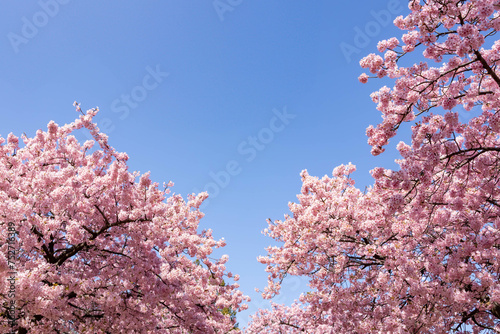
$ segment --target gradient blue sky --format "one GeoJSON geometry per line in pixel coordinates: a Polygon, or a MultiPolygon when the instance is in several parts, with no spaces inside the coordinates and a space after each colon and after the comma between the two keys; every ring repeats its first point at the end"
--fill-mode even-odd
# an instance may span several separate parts
{"type": "MultiPolygon", "coordinates": [[[[212,197],[202,210],[206,213],[200,227],[213,229],[215,238],[224,237],[228,244],[218,255],[229,253],[228,269],[241,275],[241,289],[253,298],[249,310],[238,315],[239,325],[245,325],[250,314],[267,305],[253,289],[265,287],[267,278],[264,267],[255,260],[272,241],[260,234],[267,225],[266,218],[280,219],[288,212],[288,202],[295,201],[301,185],[299,173],[304,169],[317,176],[330,175],[334,166],[351,162],[359,167],[354,177],[361,189],[372,183],[369,170],[376,166],[395,167],[394,159],[398,157],[394,147],[400,139],[409,140],[406,130],[381,157],[372,157],[364,129],[382,118],[368,95],[387,82],[374,80],[363,86],[356,78],[363,72],[358,63],[363,56],[376,50],[377,41],[402,34],[391,25],[394,18],[407,12],[406,0],[367,1],[265,1],[261,0],[151,1],[98,1],[42,0],[5,2],[0,13],[0,74],[0,134],[5,137],[10,132],[31,136],[51,120],[61,125],[73,121],[78,115],[71,104],[76,100],[86,109],[98,106],[101,110],[96,120],[115,148],[128,153],[131,170],[150,171],[155,182],[174,181],[173,193],[186,194],[207,189],[212,197]],[[283,123],[275,114],[285,111],[294,116],[283,123]],[[219,174],[219,185],[213,178],[219,174]]],[[[285,284],[285,294],[276,301],[289,303],[308,287],[306,280],[292,279],[285,284]]]]}

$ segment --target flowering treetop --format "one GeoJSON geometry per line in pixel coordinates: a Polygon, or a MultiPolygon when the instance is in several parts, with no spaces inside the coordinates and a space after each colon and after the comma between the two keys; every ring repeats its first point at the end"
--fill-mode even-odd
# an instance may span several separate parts
{"type": "MultiPolygon", "coordinates": [[[[387,77],[395,79],[395,84],[392,89],[385,86],[371,96],[383,118],[383,122],[376,127],[368,127],[367,132],[373,155],[380,154],[390,138],[394,136],[401,123],[414,120],[418,116],[439,107],[449,111],[461,105],[468,112],[476,106],[481,106],[482,110],[495,112],[500,107],[500,75],[497,71],[497,65],[500,58],[500,41],[493,38],[500,27],[500,19],[499,15],[500,1],[494,0],[470,0],[466,1],[426,1],[423,5],[418,1],[409,1],[411,13],[405,17],[399,16],[394,22],[396,26],[405,31],[400,41],[396,38],[380,41],[377,48],[384,56],[371,54],[361,60],[361,66],[380,78],[387,77]],[[407,67],[399,65],[404,57],[417,50],[422,50],[425,58],[441,63],[441,66],[433,67],[422,61],[407,67]]],[[[359,79],[364,84],[368,79],[368,74],[362,74],[359,79]]],[[[498,116],[495,116],[493,127],[498,130],[498,116]]]]}
{"type": "MultiPolygon", "coordinates": [[[[234,329],[235,321],[231,314],[246,307],[242,302],[249,299],[238,290],[238,284],[229,282],[232,274],[226,271],[227,255],[217,260],[210,257],[214,248],[223,247],[226,243],[213,239],[211,230],[198,231],[198,223],[203,214],[197,209],[208,194],[190,195],[187,203],[178,195],[168,196],[171,182],[161,191],[148,174],[130,173],[126,163],[129,156],[114,150],[92,120],[98,109],[90,109],[71,124],[62,126],[50,121],[47,131],[38,130],[35,137],[19,139],[11,133],[6,139],[0,138],[0,258],[0,295],[5,301],[13,283],[15,302],[14,308],[4,307],[0,312],[2,320],[15,320],[20,332],[41,333],[74,331],[82,333],[221,333],[234,329]],[[85,127],[95,140],[79,144],[72,132],[85,127]],[[9,244],[15,244],[16,258],[6,258],[9,244]],[[11,226],[15,226],[16,236],[8,235],[11,226]],[[8,283],[9,274],[15,279],[8,283]]],[[[2,321],[1,333],[11,330],[7,321],[2,321]]]]}
{"type": "MultiPolygon", "coordinates": [[[[400,333],[500,332],[500,87],[498,64],[500,60],[500,41],[493,38],[500,25],[500,0],[429,1],[409,1],[410,14],[396,19],[395,24],[405,32],[401,40],[394,38],[380,42],[378,48],[384,57],[374,54],[361,59],[361,65],[380,78],[387,77],[396,80],[393,88],[383,87],[371,96],[383,118],[382,124],[366,129],[373,154],[379,155],[404,122],[413,121],[411,146],[401,141],[397,146],[402,158],[397,171],[381,168],[372,169],[375,184],[364,193],[355,188],[351,175],[355,168],[351,165],[336,167],[331,177],[316,178],[302,171],[303,187],[297,203],[290,203],[291,215],[280,221],[270,222],[265,234],[283,243],[282,247],[269,247],[268,256],[259,258],[269,273],[269,283],[263,294],[267,299],[279,293],[282,280],[288,275],[303,275],[309,277],[311,291],[302,295],[292,307],[274,305],[272,310],[259,310],[247,331],[251,333],[267,332],[400,333]],[[424,57],[443,64],[435,68],[423,61],[405,67],[400,64],[415,50],[422,50],[424,57]],[[459,122],[459,113],[474,109],[479,113],[466,124],[459,122]]],[[[362,74],[359,81],[367,83],[368,75],[362,74]]]]}

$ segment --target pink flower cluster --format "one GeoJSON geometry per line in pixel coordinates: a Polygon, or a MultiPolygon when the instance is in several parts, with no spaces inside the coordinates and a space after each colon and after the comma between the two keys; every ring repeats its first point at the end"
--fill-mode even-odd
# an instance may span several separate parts
{"type": "Polygon", "coordinates": [[[469,327],[495,329],[499,321],[495,305],[500,302],[500,151],[499,136],[484,126],[496,115],[486,112],[469,125],[461,124],[456,113],[431,116],[424,120],[427,125],[415,126],[412,146],[401,143],[397,146],[403,157],[398,172],[376,167],[372,172],[375,184],[363,193],[355,187],[351,175],[354,169],[352,165],[337,167],[331,177],[316,178],[302,172],[303,187],[297,203],[290,203],[291,215],[280,221],[270,222],[265,234],[282,243],[282,247],[268,247],[268,256],[259,258],[269,273],[269,283],[262,294],[266,299],[280,293],[280,284],[289,274],[309,277],[311,291],[301,296],[297,304],[290,308],[275,305],[271,311],[260,311],[249,326],[250,333],[301,332],[316,332],[321,328],[327,332],[399,333],[416,332],[420,333],[462,331],[469,327]]]}
{"type": "MultiPolygon", "coordinates": [[[[378,46],[379,52],[385,52],[384,57],[372,53],[360,61],[360,65],[379,77],[387,77],[396,79],[395,85],[386,99],[386,103],[378,105],[378,109],[383,113],[383,121],[377,127],[368,129],[369,143],[372,147],[372,153],[376,155],[384,151],[383,146],[387,145],[390,138],[396,135],[398,129],[403,122],[413,121],[416,115],[428,112],[431,108],[440,107],[450,111],[461,104],[467,111],[476,105],[481,105],[484,110],[494,110],[500,100],[499,91],[500,75],[497,71],[500,50],[498,41],[494,41],[490,49],[483,48],[488,38],[493,38],[495,33],[500,26],[500,19],[498,10],[500,2],[496,0],[469,1],[456,2],[429,1],[422,5],[417,1],[410,1],[409,8],[413,11],[405,17],[400,16],[395,21],[396,26],[406,31],[402,38],[403,45],[395,38],[381,41],[378,46]],[[425,62],[408,67],[403,67],[398,64],[399,59],[412,52],[422,46],[424,56],[437,62],[445,61],[441,67],[429,67],[425,62]]],[[[368,75],[362,74],[358,79],[363,83],[368,82],[368,75]]],[[[382,90],[375,94],[388,94],[382,90]]]]}
{"type": "MultiPolygon", "coordinates": [[[[280,293],[281,283],[289,274],[308,277],[310,290],[291,306],[273,305],[272,309],[258,311],[248,328],[251,333],[487,333],[500,333],[500,71],[500,40],[491,41],[500,26],[500,0],[424,1],[410,0],[410,15],[396,18],[395,25],[405,31],[401,44],[395,39],[380,42],[378,48],[385,56],[370,54],[359,63],[376,76],[394,78],[394,87],[382,87],[371,96],[382,116],[382,122],[366,131],[374,155],[380,154],[403,123],[413,120],[411,146],[401,141],[397,146],[402,158],[398,161],[399,171],[379,167],[372,170],[374,185],[363,192],[355,187],[351,176],[353,165],[336,167],[331,177],[316,178],[302,171],[302,190],[297,202],[289,205],[292,214],[270,223],[264,233],[282,245],[267,248],[268,255],[260,258],[270,276],[262,297],[271,298],[280,293]],[[422,61],[404,68],[397,63],[419,47],[427,58],[443,64],[434,68],[422,61]],[[477,112],[465,125],[459,119],[460,107],[477,112]]],[[[366,84],[369,75],[363,74],[358,79],[366,84]]]]}
{"type": "MultiPolygon", "coordinates": [[[[210,258],[213,249],[224,246],[224,241],[213,240],[210,230],[198,231],[198,224],[203,215],[198,209],[208,194],[190,195],[187,203],[178,195],[169,196],[169,189],[160,190],[149,174],[129,173],[127,165],[127,155],[114,150],[92,120],[98,110],[89,110],[69,125],[59,126],[53,122],[48,123],[48,132],[39,130],[34,138],[23,137],[21,146],[18,138],[10,133],[6,140],[0,137],[0,211],[2,216],[0,234],[0,254],[7,254],[7,223],[14,224],[17,233],[15,247],[18,251],[15,258],[15,312],[20,332],[39,333],[65,332],[92,333],[212,333],[227,332],[235,328],[235,320],[230,313],[247,308],[243,302],[249,300],[230,279],[233,275],[226,270],[227,255],[217,259],[210,258]],[[72,133],[82,128],[89,129],[99,147],[90,153],[95,141],[87,141],[81,146],[72,133]]],[[[0,255],[0,293],[3,301],[7,300],[8,282],[6,278],[8,265],[6,257],[0,255]]],[[[7,321],[1,322],[0,333],[11,332],[7,321]]],[[[1,317],[5,320],[8,315],[2,311],[1,317]]]]}

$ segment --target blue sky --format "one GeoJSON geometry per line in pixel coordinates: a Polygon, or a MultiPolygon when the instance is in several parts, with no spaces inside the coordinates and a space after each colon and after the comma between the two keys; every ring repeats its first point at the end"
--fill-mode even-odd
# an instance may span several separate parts
{"type": "MultiPolygon", "coordinates": [[[[388,82],[374,80],[363,86],[356,78],[363,72],[358,63],[363,56],[375,51],[378,40],[402,35],[391,23],[394,18],[408,11],[404,0],[319,2],[245,0],[165,1],[100,1],[42,0],[38,1],[8,1],[0,13],[0,53],[0,134],[5,137],[10,132],[31,136],[51,120],[61,125],[72,121],[78,116],[72,104],[76,99],[85,110],[97,106],[101,109],[96,121],[116,149],[129,153],[130,170],[151,171],[152,179],[160,183],[171,180],[176,184],[171,191],[185,196],[189,193],[206,190],[211,195],[203,210],[206,214],[200,227],[213,229],[215,238],[224,237],[228,244],[219,255],[226,253],[230,256],[228,269],[241,275],[241,289],[253,298],[249,310],[238,315],[239,325],[245,325],[249,315],[266,304],[253,289],[265,287],[267,278],[264,267],[255,260],[272,241],[260,233],[267,226],[266,218],[280,219],[288,212],[288,202],[295,201],[301,185],[299,173],[304,169],[317,176],[330,175],[335,166],[351,162],[359,167],[354,177],[360,189],[372,183],[369,170],[376,166],[395,168],[395,145],[401,139],[409,140],[408,131],[403,131],[382,156],[372,157],[364,131],[368,125],[378,123],[382,118],[368,95],[388,82]]],[[[292,279],[285,284],[286,293],[276,301],[289,303],[308,287],[303,279],[292,279]]]]}

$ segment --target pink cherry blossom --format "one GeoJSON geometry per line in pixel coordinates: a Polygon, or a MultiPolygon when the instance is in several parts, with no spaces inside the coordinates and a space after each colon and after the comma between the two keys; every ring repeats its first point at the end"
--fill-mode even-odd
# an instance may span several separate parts
{"type": "Polygon", "coordinates": [[[227,254],[220,259],[209,257],[214,248],[222,247],[224,242],[213,239],[209,230],[198,231],[198,224],[203,215],[198,208],[208,194],[189,195],[187,203],[180,195],[169,195],[171,183],[162,191],[149,175],[129,172],[126,162],[129,156],[114,150],[92,120],[98,111],[92,108],[72,123],[62,126],[50,121],[47,132],[39,130],[33,138],[23,137],[24,146],[12,133],[5,140],[0,138],[0,209],[2,216],[0,234],[0,294],[3,303],[15,300],[12,312],[1,311],[0,333],[10,333],[9,315],[14,315],[18,327],[16,333],[224,333],[233,330],[238,333],[232,313],[247,308],[243,302],[249,300],[229,278],[233,275],[226,270],[227,254]],[[91,133],[94,139],[81,145],[74,136],[74,132],[83,127],[91,133]],[[7,262],[6,256],[10,237],[17,254],[7,262]],[[15,299],[9,296],[9,274],[14,276],[15,299]],[[96,143],[97,150],[89,151],[96,143]]]}
{"type": "Polygon", "coordinates": [[[368,75],[367,75],[365,73],[361,74],[358,78],[358,80],[362,83],[367,83],[368,79],[368,75]]]}
{"type": "MultiPolygon", "coordinates": [[[[500,72],[500,41],[494,35],[500,27],[500,0],[424,1],[410,0],[408,6],[410,13],[393,21],[404,32],[400,42],[380,41],[378,51],[385,52],[384,58],[372,53],[361,60],[360,65],[379,77],[394,78],[394,86],[381,88],[371,96],[382,116],[382,123],[365,131],[374,156],[381,153],[405,122],[416,122],[412,127],[411,143],[400,142],[397,147],[401,155],[398,171],[377,167],[371,171],[375,183],[364,191],[357,189],[352,178],[353,166],[336,167],[331,176],[313,177],[304,170],[301,174],[303,185],[297,202],[289,205],[291,213],[283,220],[271,221],[264,233],[281,244],[267,249],[267,255],[259,258],[270,275],[262,296],[269,299],[280,293],[281,284],[290,274],[309,278],[309,289],[291,306],[273,304],[272,309],[257,311],[247,330],[251,333],[500,333],[500,72]],[[399,63],[417,49],[424,56],[406,67],[399,63]],[[476,113],[465,123],[458,118],[463,108],[476,113]]],[[[359,81],[367,82],[364,73],[359,81]]]]}

